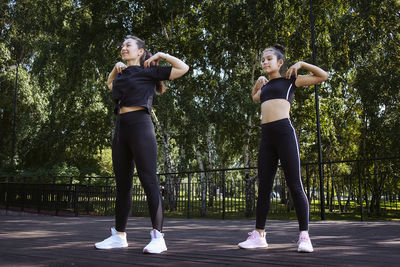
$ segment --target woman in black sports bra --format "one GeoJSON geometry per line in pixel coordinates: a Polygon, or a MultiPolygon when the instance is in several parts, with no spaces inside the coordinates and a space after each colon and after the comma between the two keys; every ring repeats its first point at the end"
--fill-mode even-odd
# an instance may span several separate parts
{"type": "Polygon", "coordinates": [[[144,253],[160,253],[167,250],[162,231],[164,217],[163,212],[163,202],[157,177],[157,147],[153,124],[150,115],[153,99],[156,91],[162,94],[165,90],[162,81],[178,78],[185,74],[189,68],[185,63],[173,56],[160,52],[153,55],[146,49],[144,41],[134,36],[127,36],[121,48],[121,57],[127,64],[120,62],[116,63],[108,78],[107,85],[112,90],[117,118],[116,127],[112,147],[112,157],[117,189],[115,209],[115,227],[111,228],[111,236],[103,241],[95,244],[96,249],[124,248],[128,246],[125,231],[132,204],[132,182],[134,167],[136,167],[139,178],[146,194],[153,229],[150,233],[151,241],[143,250],[144,253]],[[158,62],[161,58],[172,66],[158,66],[158,62]]]}
{"type": "Polygon", "coordinates": [[[315,85],[328,79],[328,73],[316,66],[300,61],[290,67],[285,74],[283,69],[285,49],[280,45],[275,45],[263,51],[261,62],[262,68],[269,78],[260,75],[251,92],[254,102],[261,102],[262,128],[258,159],[258,195],[256,211],[256,222],[255,229],[250,233],[247,240],[238,244],[240,248],[250,249],[255,248],[264,248],[268,246],[265,235],[265,225],[270,206],[270,196],[279,160],[284,171],[286,181],[293,199],[299,224],[299,231],[298,252],[313,252],[313,247],[308,234],[309,210],[309,203],[302,184],[301,176],[299,146],[296,132],[291,122],[289,114],[296,87],[315,85]],[[297,72],[301,67],[313,73],[309,75],[297,75],[297,72]]]}

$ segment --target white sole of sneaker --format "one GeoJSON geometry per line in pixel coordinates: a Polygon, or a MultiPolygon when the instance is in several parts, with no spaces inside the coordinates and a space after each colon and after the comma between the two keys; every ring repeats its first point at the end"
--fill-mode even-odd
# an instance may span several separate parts
{"type": "Polygon", "coordinates": [[[168,250],[166,249],[160,252],[150,252],[150,251],[146,249],[142,251],[144,252],[142,253],[147,254],[160,254],[168,250]]]}
{"type": "Polygon", "coordinates": [[[249,247],[251,248],[247,247],[245,247],[237,246],[241,249],[267,249],[268,247],[269,246],[259,247],[249,247]]]}
{"type": "Polygon", "coordinates": [[[102,248],[96,247],[94,244],[94,248],[99,250],[103,250],[118,249],[127,248],[128,246],[129,245],[121,247],[106,248],[102,248]]]}

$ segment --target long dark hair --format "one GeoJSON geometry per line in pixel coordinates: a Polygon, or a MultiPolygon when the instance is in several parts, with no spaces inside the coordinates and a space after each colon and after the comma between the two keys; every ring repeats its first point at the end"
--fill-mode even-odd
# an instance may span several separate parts
{"type": "Polygon", "coordinates": [[[279,44],[275,44],[268,48],[263,51],[263,54],[268,51],[272,51],[276,56],[278,61],[282,59],[284,63],[283,64],[280,68],[280,72],[281,76],[284,76],[287,70],[285,54],[285,47],[279,44]]]}
{"type": "MultiPolygon", "coordinates": [[[[140,66],[144,67],[144,62],[152,56],[152,53],[146,49],[146,46],[145,41],[135,36],[129,35],[125,37],[125,40],[130,39],[132,39],[136,41],[138,49],[144,49],[144,53],[142,55],[140,59],[140,66]]],[[[164,83],[161,81],[157,81],[156,84],[156,92],[160,94],[164,93],[166,91],[166,87],[164,83]]],[[[153,61],[151,64],[151,66],[155,66],[156,65],[153,61]]]]}

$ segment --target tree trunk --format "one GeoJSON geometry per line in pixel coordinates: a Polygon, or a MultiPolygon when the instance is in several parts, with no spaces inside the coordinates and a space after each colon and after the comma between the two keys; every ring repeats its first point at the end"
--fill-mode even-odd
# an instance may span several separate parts
{"type": "Polygon", "coordinates": [[[330,183],[330,175],[326,175],[326,206],[329,207],[329,208],[331,211],[330,206],[330,191],[329,193],[330,189],[329,187],[330,183]]]}
{"type": "Polygon", "coordinates": [[[371,207],[374,207],[375,214],[378,216],[381,216],[381,198],[383,194],[382,195],[386,175],[380,170],[380,166],[379,165],[375,163],[374,166],[375,166],[374,171],[373,190],[373,194],[374,202],[371,201],[371,207]],[[381,177],[380,179],[378,178],[381,177]]]}
{"type": "MultiPolygon", "coordinates": [[[[212,138],[212,132],[214,128],[212,124],[208,129],[207,136],[207,145],[208,151],[207,156],[208,166],[208,170],[212,170],[213,168],[213,163],[214,155],[216,155],[215,149],[215,145],[212,138]]],[[[213,180],[213,173],[211,172],[207,172],[206,175],[209,186],[208,204],[209,208],[214,206],[214,198],[216,195],[216,182],[214,178],[213,180]]]]}
{"type": "Polygon", "coordinates": [[[351,200],[353,200],[354,192],[354,190],[353,179],[352,179],[354,172],[352,172],[349,177],[350,179],[350,183],[348,192],[348,196],[345,206],[346,210],[350,210],[351,209],[350,204],[351,204],[351,200]]]}
{"type": "MultiPolygon", "coordinates": [[[[257,174],[251,173],[250,167],[254,166],[252,158],[252,152],[250,148],[251,130],[253,126],[252,123],[252,116],[247,114],[246,113],[247,126],[244,135],[243,155],[244,167],[249,168],[246,169],[244,174],[245,192],[245,201],[246,209],[245,214],[248,218],[254,215],[255,203],[255,184],[257,180],[257,174]]],[[[259,65],[258,56],[261,52],[257,49],[257,45],[255,43],[253,44],[254,58],[251,74],[251,80],[252,82],[256,80],[255,77],[256,70],[259,65]]]]}
{"type": "Polygon", "coordinates": [[[244,179],[245,185],[245,203],[246,207],[245,214],[248,218],[254,215],[255,200],[255,183],[257,179],[257,175],[252,174],[250,169],[252,161],[251,153],[250,148],[250,140],[251,136],[250,132],[252,124],[251,116],[247,116],[247,127],[245,131],[245,141],[243,147],[243,152],[244,166],[249,169],[245,169],[244,179]]]}
{"type": "Polygon", "coordinates": [[[165,209],[167,210],[176,211],[176,197],[174,185],[174,177],[169,173],[173,172],[171,161],[171,152],[169,142],[169,135],[167,131],[164,131],[153,109],[151,114],[155,123],[157,131],[161,137],[163,147],[164,167],[164,172],[167,173],[165,176],[166,181],[165,182],[164,200],[165,204],[165,209]]]}
{"type": "Polygon", "coordinates": [[[331,180],[331,188],[330,203],[330,212],[331,212],[335,209],[334,198],[334,180],[332,175],[331,180]]]}
{"type": "Polygon", "coordinates": [[[207,186],[205,173],[204,166],[201,153],[197,147],[195,147],[196,154],[199,167],[201,171],[200,175],[201,191],[201,204],[200,215],[202,216],[206,216],[207,214],[207,186]]]}
{"type": "Polygon", "coordinates": [[[341,213],[343,212],[343,208],[341,202],[341,194],[339,190],[339,186],[340,185],[336,184],[336,188],[334,189],[336,189],[336,193],[338,201],[339,211],[341,213]]]}
{"type": "MultiPolygon", "coordinates": [[[[311,199],[315,201],[316,199],[316,176],[314,175],[311,177],[313,177],[312,180],[312,188],[311,195],[311,199]]],[[[315,174],[315,172],[313,173],[315,174]]]]}

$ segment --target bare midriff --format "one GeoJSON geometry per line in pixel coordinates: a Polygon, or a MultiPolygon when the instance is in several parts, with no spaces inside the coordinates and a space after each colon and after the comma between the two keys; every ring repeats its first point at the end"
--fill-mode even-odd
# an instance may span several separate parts
{"type": "Polygon", "coordinates": [[[289,116],[290,108],[290,103],[285,99],[272,99],[264,102],[261,105],[262,124],[263,124],[283,119],[291,117],[289,116]]]}
{"type": "Polygon", "coordinates": [[[120,114],[126,113],[129,112],[141,110],[145,110],[145,107],[141,106],[136,106],[128,107],[122,106],[120,109],[120,114]]]}

